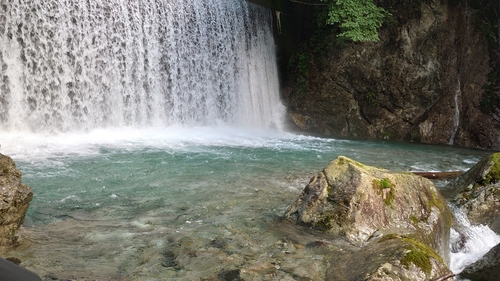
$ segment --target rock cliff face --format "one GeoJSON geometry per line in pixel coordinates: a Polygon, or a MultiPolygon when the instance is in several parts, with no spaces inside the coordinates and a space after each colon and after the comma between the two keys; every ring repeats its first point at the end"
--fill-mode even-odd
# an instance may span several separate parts
{"type": "Polygon", "coordinates": [[[33,195],[32,189],[28,186],[21,184],[21,172],[16,167],[15,163],[10,157],[0,154],[0,245],[10,245],[16,242],[16,233],[23,221],[33,195]]]}
{"type": "MultiPolygon", "coordinates": [[[[329,136],[373,138],[412,141],[437,144],[453,144],[462,146],[500,149],[500,120],[497,100],[500,90],[493,84],[498,83],[494,69],[498,60],[499,50],[492,50],[485,31],[475,6],[466,1],[401,1],[397,4],[393,1],[378,1],[380,5],[385,7],[393,13],[392,22],[387,23],[379,33],[381,41],[374,43],[354,43],[338,44],[333,31],[324,31],[298,51],[291,61],[291,72],[285,84],[284,99],[288,106],[290,123],[293,128],[310,133],[329,136]],[[490,97],[485,96],[485,86],[489,85],[490,97]]],[[[492,35],[493,42],[498,35],[494,29],[492,35]]]]}

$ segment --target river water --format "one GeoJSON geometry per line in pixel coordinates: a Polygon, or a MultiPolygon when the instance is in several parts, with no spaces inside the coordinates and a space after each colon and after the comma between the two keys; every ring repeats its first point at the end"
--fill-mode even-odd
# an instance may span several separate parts
{"type": "MultiPolygon", "coordinates": [[[[13,157],[23,174],[23,182],[33,187],[34,195],[22,229],[19,247],[0,249],[1,255],[19,257],[24,266],[47,278],[79,280],[231,280],[239,276],[245,280],[323,280],[329,260],[321,233],[284,223],[280,218],[312,176],[340,154],[369,165],[400,171],[444,171],[467,170],[490,152],[444,146],[318,138],[287,133],[283,125],[284,108],[280,98],[271,12],[241,0],[97,1],[62,0],[13,0],[0,6],[0,152],[13,157]]],[[[467,252],[454,262],[458,271],[471,261],[467,252]]]]}
{"type": "MultiPolygon", "coordinates": [[[[287,230],[279,223],[279,218],[296,198],[312,176],[340,154],[370,165],[400,171],[416,170],[435,171],[465,170],[489,153],[485,151],[403,143],[325,139],[268,130],[253,130],[228,127],[170,127],[159,129],[134,129],[98,130],[82,134],[65,134],[54,136],[3,134],[1,152],[13,156],[23,174],[23,182],[33,187],[35,194],[21,233],[24,245],[5,253],[21,258],[24,265],[40,274],[75,280],[171,280],[198,280],[205,277],[218,277],[224,270],[241,269],[247,271],[246,280],[262,280],[265,272],[273,272],[277,281],[296,276],[321,281],[327,267],[326,255],[314,248],[287,246],[287,230]],[[314,268],[309,262],[316,259],[314,268]]],[[[315,240],[311,232],[295,242],[304,245],[315,240]]]]}

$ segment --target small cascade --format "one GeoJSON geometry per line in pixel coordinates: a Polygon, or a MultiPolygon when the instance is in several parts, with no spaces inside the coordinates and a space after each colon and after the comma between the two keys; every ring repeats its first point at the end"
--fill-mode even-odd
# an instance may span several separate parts
{"type": "Polygon", "coordinates": [[[0,130],[25,130],[37,132],[69,131],[128,126],[133,127],[183,125],[216,125],[220,124],[257,127],[280,127],[283,107],[280,101],[275,49],[272,33],[272,15],[270,11],[241,0],[189,0],[159,1],[117,0],[99,1],[56,0],[13,0],[1,6],[0,22],[0,130]]]}
{"type": "Polygon", "coordinates": [[[460,126],[460,117],[461,113],[460,111],[462,104],[461,105],[462,93],[462,70],[464,66],[462,61],[466,51],[465,42],[467,37],[471,36],[469,33],[473,30],[470,28],[471,22],[471,17],[470,8],[466,1],[464,4],[464,8],[463,15],[458,16],[459,20],[456,24],[457,28],[453,35],[455,40],[457,61],[456,63],[457,73],[457,87],[453,97],[454,109],[452,130],[450,138],[448,142],[449,145],[453,145],[455,142],[456,136],[460,126]]]}
{"type": "Polygon", "coordinates": [[[460,124],[460,120],[461,92],[461,84],[460,79],[458,79],[457,84],[457,90],[455,91],[454,98],[454,105],[455,109],[453,117],[453,123],[452,134],[448,143],[451,145],[453,145],[455,141],[456,135],[460,124]]]}
{"type": "Polygon", "coordinates": [[[464,212],[455,207],[452,207],[460,229],[451,229],[450,246],[451,250],[450,269],[453,273],[457,274],[461,272],[469,265],[475,262],[485,255],[490,249],[500,243],[500,236],[498,235],[487,226],[480,225],[472,226],[464,212]]]}

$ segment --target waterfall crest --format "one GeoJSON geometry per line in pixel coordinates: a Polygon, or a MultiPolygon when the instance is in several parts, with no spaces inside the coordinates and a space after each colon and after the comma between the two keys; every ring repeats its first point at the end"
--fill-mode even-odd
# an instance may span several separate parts
{"type": "Polygon", "coordinates": [[[242,1],[226,0],[194,0],[152,1],[124,0],[94,1],[62,0],[14,0],[1,7],[0,26],[0,130],[68,131],[127,126],[212,125],[221,124],[257,127],[280,126],[283,107],[279,99],[279,87],[270,11],[242,1]]]}

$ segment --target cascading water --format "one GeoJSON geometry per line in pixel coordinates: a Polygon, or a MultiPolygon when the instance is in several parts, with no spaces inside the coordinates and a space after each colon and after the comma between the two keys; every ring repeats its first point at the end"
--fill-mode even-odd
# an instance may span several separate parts
{"type": "Polygon", "coordinates": [[[457,134],[460,123],[460,119],[461,95],[461,84],[460,79],[458,79],[457,84],[457,90],[455,91],[454,98],[454,107],[455,107],[453,119],[453,123],[452,134],[448,143],[448,144],[453,145],[455,141],[456,135],[457,134]]]}
{"type": "Polygon", "coordinates": [[[485,255],[489,250],[500,242],[500,236],[493,231],[489,227],[482,225],[472,225],[463,211],[453,206],[451,206],[460,229],[456,230],[451,228],[450,247],[452,249],[451,256],[450,269],[457,274],[461,272],[469,265],[475,262],[485,255]]]}
{"type": "Polygon", "coordinates": [[[61,0],[17,0],[1,5],[0,26],[0,130],[27,130],[38,132],[89,130],[95,128],[128,126],[211,125],[222,124],[257,127],[280,126],[283,107],[279,99],[279,90],[270,12],[242,1],[220,0],[129,1],[125,0],[95,1],[61,0]]]}

